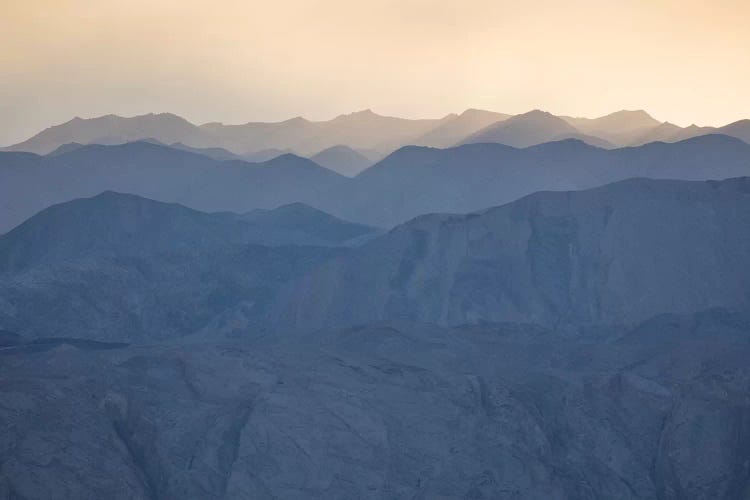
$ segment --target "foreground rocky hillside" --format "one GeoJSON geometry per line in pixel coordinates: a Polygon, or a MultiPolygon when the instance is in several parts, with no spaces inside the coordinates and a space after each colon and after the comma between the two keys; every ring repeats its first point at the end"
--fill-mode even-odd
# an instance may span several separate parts
{"type": "Polygon", "coordinates": [[[253,498],[333,498],[740,499],[750,491],[750,367],[750,317],[718,311],[686,316],[662,315],[631,329],[589,329],[553,330],[527,325],[504,324],[445,329],[427,325],[395,323],[240,343],[217,339],[144,346],[53,340],[31,342],[5,333],[0,354],[0,421],[3,431],[0,452],[0,498],[154,499],[253,498]]]}

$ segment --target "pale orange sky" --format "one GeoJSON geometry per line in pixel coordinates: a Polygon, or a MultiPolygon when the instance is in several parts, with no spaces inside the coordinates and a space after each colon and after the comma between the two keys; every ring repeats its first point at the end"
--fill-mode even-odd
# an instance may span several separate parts
{"type": "Polygon", "coordinates": [[[0,144],[14,143],[51,124],[60,123],[76,116],[88,117],[111,113],[126,115],[171,111],[198,123],[217,121],[232,123],[261,120],[280,120],[300,115],[313,119],[327,119],[342,113],[368,108],[382,114],[410,117],[436,117],[474,107],[516,114],[538,107],[560,115],[596,116],[620,109],[645,109],[657,118],[681,124],[721,125],[750,115],[750,0],[529,0],[519,1],[333,0],[213,1],[187,0],[0,0],[0,144]]]}

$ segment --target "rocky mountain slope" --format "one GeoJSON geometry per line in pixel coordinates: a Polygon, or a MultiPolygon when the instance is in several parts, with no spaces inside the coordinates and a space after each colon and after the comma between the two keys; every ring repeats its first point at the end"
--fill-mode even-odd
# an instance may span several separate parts
{"type": "Polygon", "coordinates": [[[0,423],[4,427],[0,458],[0,495],[4,498],[152,499],[255,498],[354,498],[723,499],[743,499],[750,486],[748,472],[750,373],[748,369],[750,317],[713,310],[690,316],[663,315],[630,329],[555,331],[529,325],[498,324],[448,329],[408,323],[380,324],[301,337],[268,339],[250,343],[216,339],[132,346],[53,339],[33,343],[15,336],[11,346],[0,348],[0,423]]]}
{"type": "Polygon", "coordinates": [[[267,312],[281,284],[300,276],[322,261],[345,251],[334,247],[347,246],[374,233],[372,228],[351,224],[300,204],[267,211],[256,211],[243,216],[229,213],[208,214],[171,204],[165,204],[133,196],[108,192],[93,198],[71,201],[45,210],[0,238],[0,327],[32,337],[73,336],[97,340],[154,339],[180,337],[208,328],[216,332],[265,328],[267,312]]]}
{"type": "MultiPolygon", "coordinates": [[[[300,203],[242,214],[210,213],[111,192],[50,207],[0,238],[0,498],[160,499],[335,498],[743,499],[750,488],[750,367],[750,179],[717,181],[629,180],[581,192],[541,192],[506,205],[467,215],[425,215],[359,246],[378,231],[340,220],[300,203]]],[[[36,162],[37,156],[14,156],[20,169],[36,162]]]]}
{"type": "Polygon", "coordinates": [[[514,321],[553,325],[563,322],[632,324],[662,312],[686,314],[713,307],[748,309],[750,305],[750,179],[746,177],[721,181],[694,182],[633,179],[581,192],[540,192],[506,205],[470,215],[427,215],[415,219],[360,248],[357,252],[330,262],[290,287],[289,293],[277,310],[277,320],[286,326],[303,329],[360,324],[384,320],[409,320],[451,325],[492,321],[514,321]]]}

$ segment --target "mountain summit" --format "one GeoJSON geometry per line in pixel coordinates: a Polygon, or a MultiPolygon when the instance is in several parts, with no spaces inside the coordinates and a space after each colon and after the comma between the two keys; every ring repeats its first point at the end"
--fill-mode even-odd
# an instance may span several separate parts
{"type": "Polygon", "coordinates": [[[525,147],[564,138],[579,133],[577,129],[562,119],[544,111],[535,110],[515,116],[488,126],[464,139],[460,144],[483,143],[499,143],[516,147],[525,147]]]}

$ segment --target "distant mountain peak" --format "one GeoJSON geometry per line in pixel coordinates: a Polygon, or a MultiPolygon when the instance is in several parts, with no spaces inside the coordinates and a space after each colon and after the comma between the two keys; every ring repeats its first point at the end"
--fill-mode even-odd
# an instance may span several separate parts
{"type": "Polygon", "coordinates": [[[476,108],[469,108],[465,110],[458,116],[465,116],[484,115],[491,114],[489,115],[501,114],[503,113],[497,113],[492,111],[484,110],[476,108]]]}
{"type": "Polygon", "coordinates": [[[497,126],[510,126],[515,123],[520,123],[524,122],[533,123],[555,124],[562,129],[571,132],[577,132],[577,130],[571,125],[561,118],[546,111],[535,109],[524,113],[515,115],[497,124],[497,126]]]}
{"type": "Polygon", "coordinates": [[[339,144],[326,148],[315,155],[316,156],[327,152],[342,151],[353,152],[357,153],[354,149],[349,146],[341,144],[339,144]]]}
{"type": "Polygon", "coordinates": [[[278,123],[282,124],[301,124],[310,123],[310,121],[305,118],[301,116],[298,116],[291,118],[281,122],[278,123]]]}
{"type": "MultiPolygon", "coordinates": [[[[120,200],[127,202],[150,203],[164,205],[170,205],[156,200],[149,199],[136,195],[128,193],[125,193],[113,190],[105,190],[98,194],[87,198],[78,199],[81,200],[103,200],[107,201],[120,200]]],[[[71,203],[78,201],[74,199],[71,203]]]]}
{"type": "Polygon", "coordinates": [[[620,110],[609,114],[604,116],[612,116],[610,117],[619,116],[627,116],[644,118],[649,119],[654,119],[649,113],[641,109],[636,110],[620,110]]]}
{"type": "Polygon", "coordinates": [[[563,119],[545,111],[536,109],[525,113],[513,116],[507,119],[498,121],[484,128],[464,139],[463,143],[475,143],[482,142],[499,143],[522,148],[559,139],[566,135],[580,134],[580,131],[563,119]]]}
{"type": "Polygon", "coordinates": [[[374,112],[370,108],[362,110],[353,112],[352,113],[342,114],[336,117],[333,121],[339,121],[358,120],[376,118],[381,118],[382,116],[374,112]]]}
{"type": "Polygon", "coordinates": [[[713,145],[736,145],[746,149],[750,150],[750,145],[741,139],[727,134],[719,133],[711,133],[687,138],[677,142],[676,144],[690,144],[713,145]]]}
{"type": "Polygon", "coordinates": [[[306,158],[304,158],[292,153],[283,153],[269,160],[264,163],[273,164],[286,162],[291,160],[305,162],[310,161],[306,158]]]}
{"type": "Polygon", "coordinates": [[[750,119],[742,119],[728,124],[720,128],[737,127],[745,127],[750,126],[750,119]]]}
{"type": "Polygon", "coordinates": [[[512,118],[534,118],[539,117],[550,118],[558,118],[550,113],[546,111],[538,109],[534,109],[532,110],[515,116],[512,118]]]}
{"type": "Polygon", "coordinates": [[[530,146],[524,149],[527,149],[533,151],[542,151],[546,152],[555,151],[577,151],[602,149],[579,138],[574,137],[570,137],[530,146]]]}
{"type": "Polygon", "coordinates": [[[354,149],[346,145],[336,145],[320,151],[309,158],[317,164],[346,176],[353,176],[359,173],[368,167],[372,165],[372,161],[354,149]]]}
{"type": "Polygon", "coordinates": [[[53,151],[46,156],[55,156],[67,153],[75,150],[85,146],[83,144],[76,142],[70,142],[61,145],[53,151]]]}

